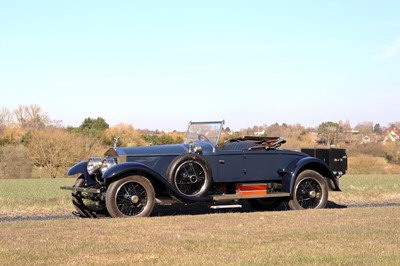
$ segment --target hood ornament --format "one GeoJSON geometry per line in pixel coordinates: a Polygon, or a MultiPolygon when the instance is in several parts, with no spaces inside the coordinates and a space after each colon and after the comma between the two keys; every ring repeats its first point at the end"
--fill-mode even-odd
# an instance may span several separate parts
{"type": "Polygon", "coordinates": [[[120,136],[118,136],[114,138],[115,141],[113,146],[114,150],[116,150],[118,141],[119,141],[120,136]]]}

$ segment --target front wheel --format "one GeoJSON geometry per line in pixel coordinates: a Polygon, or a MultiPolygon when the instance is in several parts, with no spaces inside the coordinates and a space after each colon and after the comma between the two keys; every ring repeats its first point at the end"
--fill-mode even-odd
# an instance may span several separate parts
{"type": "Polygon", "coordinates": [[[155,194],[154,189],[151,183],[146,177],[135,175],[123,178],[112,183],[108,188],[106,194],[106,204],[109,214],[113,217],[142,217],[150,215],[155,205],[155,194]]]}
{"type": "Polygon", "coordinates": [[[314,171],[310,170],[305,170],[298,175],[295,182],[292,199],[288,202],[290,209],[294,210],[311,209],[318,209],[325,208],[328,198],[328,194],[327,183],[325,178],[318,173],[314,171]]]}

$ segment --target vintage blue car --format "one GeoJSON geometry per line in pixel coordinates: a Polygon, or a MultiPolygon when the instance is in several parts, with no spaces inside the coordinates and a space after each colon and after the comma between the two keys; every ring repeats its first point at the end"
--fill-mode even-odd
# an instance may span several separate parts
{"type": "Polygon", "coordinates": [[[285,140],[278,137],[247,136],[230,140],[220,144],[219,141],[224,121],[214,121],[210,122],[190,122],[184,144],[121,148],[115,145],[105,153],[105,159],[94,157],[75,165],[68,171],[68,175],[79,175],[74,186],[61,186],[62,189],[72,190],[72,200],[77,214],[83,217],[97,217],[106,215],[111,217],[150,216],[155,205],[178,203],[186,204],[200,202],[207,202],[211,208],[234,208],[242,206],[242,202],[246,200],[257,210],[275,210],[283,201],[293,210],[325,208],[328,200],[328,190],[339,191],[339,178],[347,171],[347,157],[345,149],[303,149],[302,152],[280,149],[285,140]]]}

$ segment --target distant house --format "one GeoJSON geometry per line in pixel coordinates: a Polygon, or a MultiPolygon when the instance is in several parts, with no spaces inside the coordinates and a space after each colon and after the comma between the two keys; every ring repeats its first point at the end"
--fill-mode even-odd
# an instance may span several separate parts
{"type": "Polygon", "coordinates": [[[257,136],[261,136],[265,134],[265,130],[260,131],[254,132],[254,135],[257,136]]]}
{"type": "Polygon", "coordinates": [[[385,142],[389,140],[393,142],[395,141],[399,141],[400,139],[400,133],[398,129],[394,126],[390,127],[392,128],[386,130],[385,135],[384,143],[385,142]]]}

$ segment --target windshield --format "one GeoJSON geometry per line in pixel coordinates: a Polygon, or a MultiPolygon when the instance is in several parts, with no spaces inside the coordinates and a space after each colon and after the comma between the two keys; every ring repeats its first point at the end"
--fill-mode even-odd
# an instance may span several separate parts
{"type": "Polygon", "coordinates": [[[220,135],[224,122],[225,121],[215,121],[211,122],[189,122],[188,130],[187,131],[185,141],[186,144],[196,141],[206,141],[212,143],[214,147],[218,142],[220,135]]]}

